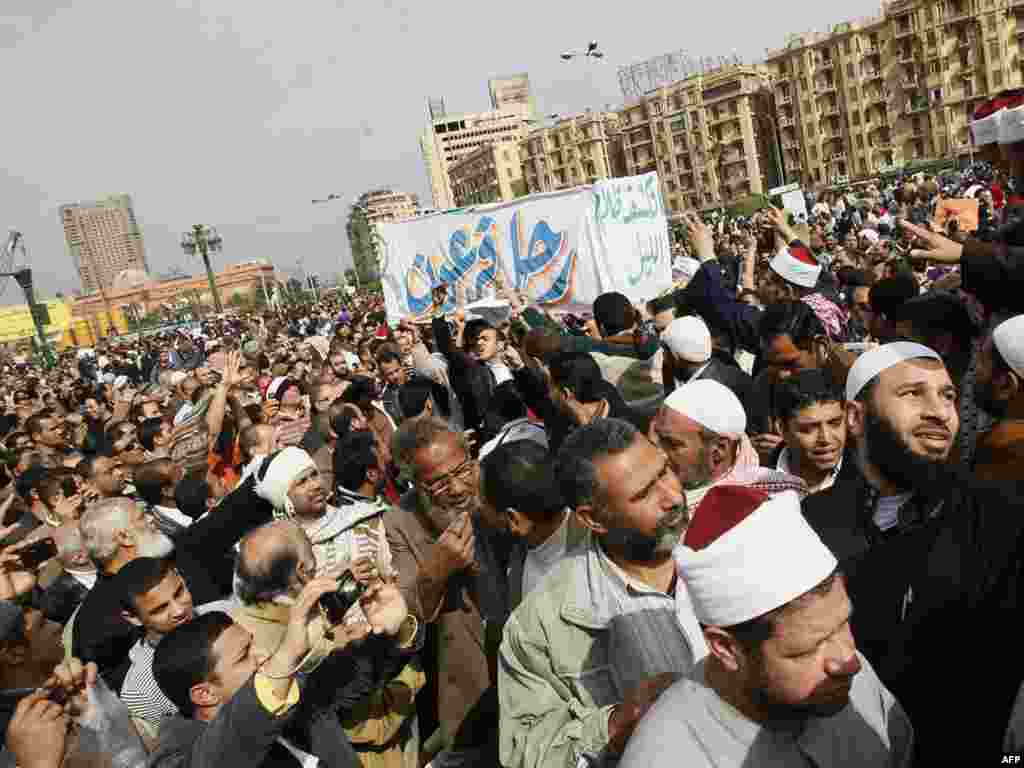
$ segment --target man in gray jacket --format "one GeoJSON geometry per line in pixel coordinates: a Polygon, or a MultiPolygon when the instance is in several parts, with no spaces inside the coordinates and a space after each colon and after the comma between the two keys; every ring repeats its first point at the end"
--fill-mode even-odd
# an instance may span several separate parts
{"type": "Polygon", "coordinates": [[[566,503],[591,535],[584,551],[564,560],[546,575],[543,588],[530,593],[507,621],[499,657],[500,755],[504,768],[574,768],[581,763],[613,765],[641,716],[674,679],[689,672],[708,652],[684,589],[678,589],[672,554],[688,518],[685,495],[664,453],[630,423],[616,419],[597,419],[571,432],[559,453],[555,471],[566,503]]]}

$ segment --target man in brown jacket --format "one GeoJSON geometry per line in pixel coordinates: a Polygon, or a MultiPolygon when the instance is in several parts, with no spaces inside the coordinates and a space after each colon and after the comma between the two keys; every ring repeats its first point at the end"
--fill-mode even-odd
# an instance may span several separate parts
{"type": "MultiPolygon", "coordinates": [[[[394,455],[415,485],[402,499],[400,506],[384,513],[385,528],[400,586],[412,611],[423,621],[436,626],[438,633],[438,653],[436,661],[440,731],[444,748],[455,751],[493,750],[493,763],[497,760],[497,699],[495,690],[497,638],[488,638],[493,626],[500,632],[500,622],[491,618],[508,610],[501,604],[503,569],[485,566],[483,532],[473,526],[479,505],[479,467],[468,451],[464,436],[439,419],[427,418],[406,421],[395,436],[394,455]]],[[[436,660],[424,660],[432,668],[436,660]]]]}

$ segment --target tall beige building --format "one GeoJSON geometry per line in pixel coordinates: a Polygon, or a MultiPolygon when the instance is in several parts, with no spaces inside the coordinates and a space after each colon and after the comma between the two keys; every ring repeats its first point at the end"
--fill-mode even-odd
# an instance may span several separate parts
{"type": "Polygon", "coordinates": [[[529,117],[536,118],[536,105],[531,91],[528,73],[520,73],[513,75],[489,79],[488,86],[492,108],[498,110],[517,106],[526,108],[529,117]]]}
{"type": "Polygon", "coordinates": [[[63,205],[58,208],[70,256],[79,274],[83,292],[87,294],[111,287],[115,275],[127,269],[148,271],[142,234],[136,219],[130,195],[118,194],[95,201],[63,205]]]}
{"type": "Polygon", "coordinates": [[[526,190],[520,158],[519,144],[511,142],[484,145],[453,162],[449,170],[456,207],[510,201],[524,194],[526,190]]]}
{"type": "Polygon", "coordinates": [[[434,208],[444,210],[455,206],[456,202],[449,173],[453,163],[484,145],[501,142],[517,142],[524,137],[530,121],[528,106],[513,104],[499,109],[482,112],[438,115],[432,118],[431,123],[421,137],[421,147],[430,182],[434,208]]]}
{"type": "Polygon", "coordinates": [[[595,112],[563,118],[553,124],[532,130],[519,144],[519,151],[527,193],[534,193],[570,188],[614,176],[611,158],[611,143],[617,135],[620,117],[617,113],[595,112]]]}
{"type": "Polygon", "coordinates": [[[641,100],[626,105],[620,112],[619,125],[627,175],[637,175],[657,170],[670,219],[688,209],[698,209],[732,203],[749,194],[764,192],[777,182],[772,149],[770,101],[766,98],[770,80],[766,69],[758,66],[729,65],[706,73],[698,73],[645,94],[641,100]]]}
{"type": "Polygon", "coordinates": [[[369,224],[387,223],[398,221],[416,216],[419,212],[419,206],[418,197],[414,194],[388,189],[382,189],[364,193],[359,200],[359,204],[366,209],[366,219],[369,224]]]}
{"type": "Polygon", "coordinates": [[[784,48],[768,52],[766,62],[774,76],[779,128],[787,180],[809,184],[843,182],[898,167],[916,160],[942,159],[971,154],[968,120],[978,103],[1005,88],[1022,85],[1021,39],[1024,35],[1024,4],[1017,0],[898,0],[885,4],[881,15],[837,24],[828,32],[795,36],[784,48]]]}

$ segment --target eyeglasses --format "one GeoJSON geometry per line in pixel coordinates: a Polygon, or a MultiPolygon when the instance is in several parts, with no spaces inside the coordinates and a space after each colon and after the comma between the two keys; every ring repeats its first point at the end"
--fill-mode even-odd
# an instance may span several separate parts
{"type": "Polygon", "coordinates": [[[429,496],[438,496],[446,493],[450,491],[453,480],[458,479],[459,482],[468,485],[474,480],[473,476],[475,468],[475,461],[471,458],[467,458],[464,462],[448,473],[434,480],[428,485],[423,485],[423,488],[429,496]]]}

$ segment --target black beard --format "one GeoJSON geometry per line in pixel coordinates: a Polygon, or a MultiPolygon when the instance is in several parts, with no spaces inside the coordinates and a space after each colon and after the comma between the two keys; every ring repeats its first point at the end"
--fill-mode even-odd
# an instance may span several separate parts
{"type": "Polygon", "coordinates": [[[867,450],[867,460],[892,484],[907,491],[930,494],[947,484],[949,475],[948,462],[944,460],[936,460],[913,453],[902,438],[885,419],[879,416],[869,402],[865,410],[867,450]]]}
{"type": "Polygon", "coordinates": [[[620,555],[630,562],[639,563],[653,563],[672,553],[672,549],[678,542],[689,520],[685,504],[674,508],[658,522],[654,534],[647,535],[631,529],[619,527],[610,527],[604,538],[607,549],[620,555]],[[674,517],[678,518],[673,525],[666,524],[666,520],[674,517]],[[666,542],[670,543],[666,552],[666,542]]]}

